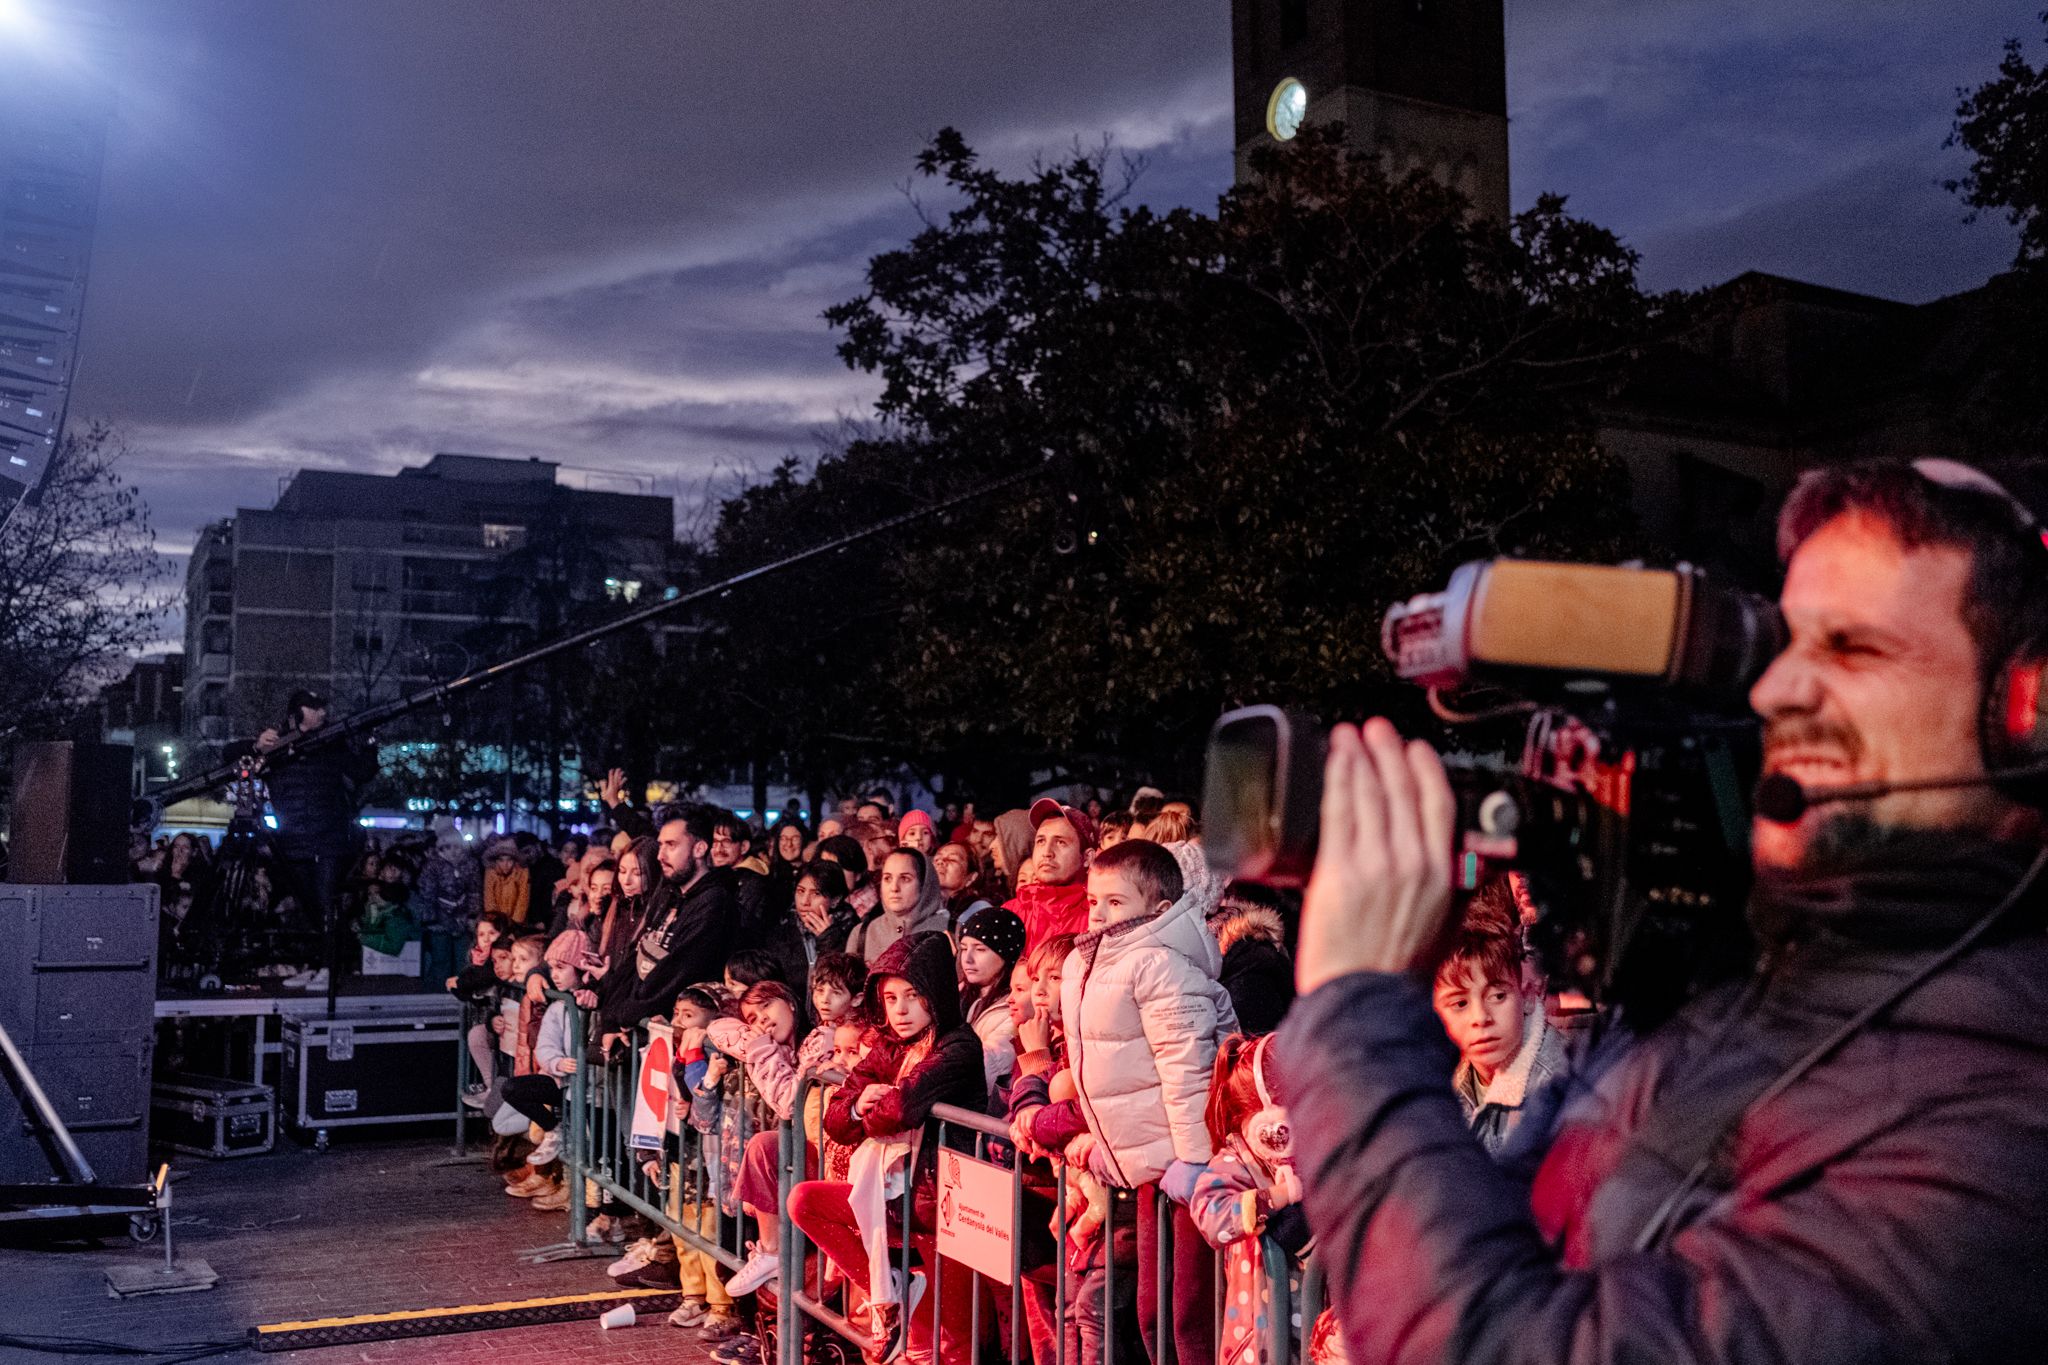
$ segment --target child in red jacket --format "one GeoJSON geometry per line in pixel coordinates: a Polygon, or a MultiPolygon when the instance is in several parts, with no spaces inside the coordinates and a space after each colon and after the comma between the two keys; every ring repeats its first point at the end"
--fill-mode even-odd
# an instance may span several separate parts
{"type": "Polygon", "coordinates": [[[892,1148],[905,1144],[914,1155],[904,1158],[899,1180],[908,1182],[912,1196],[912,1227],[903,1229],[883,1170],[877,1183],[862,1180],[863,1154],[856,1153],[853,1181],[805,1181],[792,1190],[788,1207],[793,1222],[834,1261],[852,1285],[881,1285],[873,1313],[874,1354],[884,1362],[906,1353],[920,1365],[933,1360],[932,1317],[940,1318],[938,1359],[948,1365],[970,1358],[972,1273],[957,1264],[945,1275],[938,1313],[916,1311],[929,1273],[913,1273],[909,1285],[892,1284],[870,1253],[885,1239],[863,1237],[879,1228],[899,1247],[905,1235],[927,1268],[936,1260],[932,1213],[936,1200],[936,1145],[915,1142],[936,1103],[977,1110],[987,1101],[980,1039],[961,1021],[952,945],[943,933],[922,933],[891,946],[878,961],[865,989],[870,1017],[882,1021],[853,1073],[835,1095],[825,1117],[826,1132],[837,1141],[861,1144],[875,1164],[886,1163],[892,1148]]]}

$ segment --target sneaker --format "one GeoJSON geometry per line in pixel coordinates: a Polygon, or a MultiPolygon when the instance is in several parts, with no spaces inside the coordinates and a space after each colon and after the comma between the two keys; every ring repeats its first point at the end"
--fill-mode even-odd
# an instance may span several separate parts
{"type": "Polygon", "coordinates": [[[569,1205],[566,1185],[551,1183],[547,1189],[533,1198],[531,1202],[531,1208],[546,1211],[564,1211],[569,1205]]]}
{"type": "Polygon", "coordinates": [[[323,992],[328,989],[330,982],[330,973],[328,969],[322,967],[301,983],[300,988],[312,992],[323,992]]]}
{"type": "Polygon", "coordinates": [[[755,1365],[762,1358],[759,1338],[751,1333],[737,1332],[710,1351],[710,1358],[725,1365],[755,1365]]]}
{"type": "Polygon", "coordinates": [[[552,1188],[554,1183],[545,1176],[537,1172],[524,1180],[505,1186],[506,1195],[519,1198],[532,1198],[552,1188]]]}
{"type": "Polygon", "coordinates": [[[654,1261],[614,1277],[614,1282],[621,1287],[673,1291],[679,1290],[680,1274],[678,1262],[671,1261],[654,1261]]]}
{"type": "Polygon", "coordinates": [[[540,1166],[553,1162],[559,1157],[561,1142],[559,1129],[544,1133],[535,1149],[528,1157],[529,1165],[540,1166]]]}
{"type": "Polygon", "coordinates": [[[921,1271],[912,1273],[902,1304],[880,1304],[875,1306],[876,1328],[876,1358],[884,1362],[891,1362],[902,1356],[907,1345],[908,1329],[925,1288],[925,1277],[921,1271]]]}
{"type": "Polygon", "coordinates": [[[698,1295],[686,1295],[668,1317],[667,1322],[671,1327],[684,1328],[696,1326],[702,1323],[707,1315],[708,1307],[705,1299],[698,1295]]]}
{"type": "Polygon", "coordinates": [[[719,1307],[708,1311],[699,1329],[699,1339],[708,1342],[723,1342],[743,1332],[743,1321],[731,1307],[719,1307]]]}
{"type": "Polygon", "coordinates": [[[653,1238],[641,1238],[632,1243],[621,1256],[607,1267],[607,1275],[616,1278],[644,1266],[656,1259],[656,1247],[653,1238]]]}
{"type": "MultiPolygon", "coordinates": [[[[613,1240],[612,1235],[614,1220],[608,1215],[597,1213],[589,1219],[584,1230],[585,1239],[595,1242],[608,1242],[613,1240]]],[[[592,1207],[586,1200],[586,1207],[592,1207]]]]}
{"type": "Polygon", "coordinates": [[[485,1109],[488,1087],[479,1084],[470,1086],[461,1097],[461,1102],[466,1106],[474,1110],[481,1111],[485,1109]]]}
{"type": "Polygon", "coordinates": [[[726,1291],[736,1298],[752,1293],[779,1277],[779,1253],[761,1248],[758,1243],[749,1243],[749,1258],[725,1285],[726,1291]]]}

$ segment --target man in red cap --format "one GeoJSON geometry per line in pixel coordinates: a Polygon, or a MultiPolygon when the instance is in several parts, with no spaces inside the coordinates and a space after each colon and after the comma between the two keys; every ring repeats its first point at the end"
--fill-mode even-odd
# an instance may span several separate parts
{"type": "Polygon", "coordinates": [[[1094,824],[1084,812],[1047,797],[1035,801],[1028,812],[1034,828],[1033,861],[1034,878],[1005,907],[1020,916],[1026,928],[1026,953],[1057,933],[1082,933],[1088,929],[1087,868],[1097,842],[1094,824]]]}

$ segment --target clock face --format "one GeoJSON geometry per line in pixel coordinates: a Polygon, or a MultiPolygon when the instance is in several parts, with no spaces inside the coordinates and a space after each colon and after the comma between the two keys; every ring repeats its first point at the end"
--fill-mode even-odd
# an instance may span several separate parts
{"type": "Polygon", "coordinates": [[[1267,114],[1267,127],[1272,136],[1278,141],[1288,141],[1296,135],[1306,115],[1308,99],[1306,89],[1298,79],[1290,77],[1281,81],[1275,88],[1269,102],[1267,114]]]}

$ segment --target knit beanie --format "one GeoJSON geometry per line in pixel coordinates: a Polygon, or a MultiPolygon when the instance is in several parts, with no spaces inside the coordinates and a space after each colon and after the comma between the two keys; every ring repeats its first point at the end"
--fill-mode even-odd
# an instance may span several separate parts
{"type": "Polygon", "coordinates": [[[582,954],[587,947],[588,941],[580,930],[566,930],[554,937],[545,951],[544,959],[549,966],[558,965],[579,966],[582,954]]]}
{"type": "Polygon", "coordinates": [[[931,816],[923,810],[911,809],[900,819],[897,840],[902,842],[912,828],[920,827],[932,834],[936,843],[937,837],[936,826],[931,816]]]}
{"type": "Polygon", "coordinates": [[[975,938],[987,946],[1006,962],[1014,964],[1024,951],[1026,940],[1026,929],[1021,917],[1007,909],[990,905],[972,912],[960,922],[957,932],[961,938],[975,938]]]}

